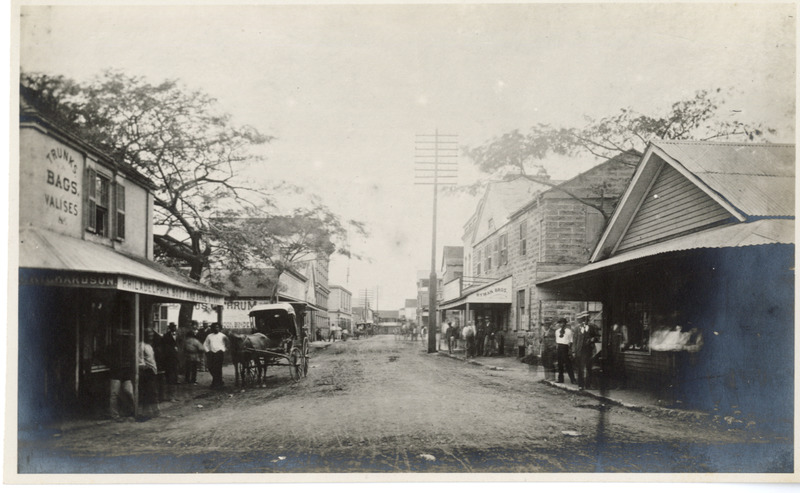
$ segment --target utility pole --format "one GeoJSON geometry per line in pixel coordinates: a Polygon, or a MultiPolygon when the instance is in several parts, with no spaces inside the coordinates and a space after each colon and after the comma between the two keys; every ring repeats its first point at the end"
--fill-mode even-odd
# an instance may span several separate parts
{"type": "Polygon", "coordinates": [[[457,135],[449,135],[439,134],[438,128],[433,135],[417,134],[415,150],[415,185],[433,185],[433,204],[431,268],[429,283],[428,353],[436,353],[436,326],[438,277],[436,271],[436,245],[438,186],[456,186],[458,163],[458,148],[457,135]]]}

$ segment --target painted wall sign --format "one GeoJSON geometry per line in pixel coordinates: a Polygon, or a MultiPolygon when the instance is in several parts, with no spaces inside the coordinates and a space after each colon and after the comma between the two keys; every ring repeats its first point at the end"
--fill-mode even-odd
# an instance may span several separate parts
{"type": "Polygon", "coordinates": [[[45,163],[43,195],[44,205],[49,213],[56,214],[58,223],[64,225],[80,221],[82,180],[80,178],[82,156],[63,146],[55,146],[46,151],[44,158],[45,163]]]}

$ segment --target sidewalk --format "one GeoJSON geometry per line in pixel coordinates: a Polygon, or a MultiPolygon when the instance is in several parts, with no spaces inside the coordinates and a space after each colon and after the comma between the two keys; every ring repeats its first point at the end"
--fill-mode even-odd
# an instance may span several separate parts
{"type": "Polygon", "coordinates": [[[534,379],[543,384],[566,391],[594,398],[601,402],[622,406],[633,410],[649,412],[655,411],[672,415],[683,415],[696,419],[705,419],[710,418],[710,414],[702,411],[671,408],[668,403],[662,401],[647,391],[632,389],[590,389],[580,390],[576,384],[558,382],[546,379],[542,368],[529,365],[512,356],[466,358],[464,348],[456,349],[450,355],[445,347],[437,353],[440,355],[463,361],[470,364],[483,366],[500,371],[518,371],[523,370],[531,374],[534,379]]]}

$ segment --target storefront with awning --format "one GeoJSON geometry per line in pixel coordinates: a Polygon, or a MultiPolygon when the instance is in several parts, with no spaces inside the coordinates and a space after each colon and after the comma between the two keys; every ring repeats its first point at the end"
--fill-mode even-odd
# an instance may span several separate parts
{"type": "Polygon", "coordinates": [[[794,322],[794,146],[658,142],[651,144],[630,185],[605,230],[589,264],[536,283],[543,300],[598,300],[603,302],[603,371],[611,384],[640,388],[656,393],[664,402],[744,416],[751,413],[779,425],[789,423],[793,412],[794,322]]]}
{"type": "Polygon", "coordinates": [[[221,310],[225,294],[190,279],[179,272],[153,262],[153,212],[152,183],[135,170],[115,160],[46,119],[24,96],[20,102],[19,218],[18,241],[10,256],[11,265],[17,267],[17,294],[18,417],[20,426],[37,426],[46,421],[75,413],[108,415],[111,368],[124,366],[133,383],[134,411],[138,395],[137,346],[155,322],[154,309],[163,303],[203,303],[221,310]]]}
{"type": "Polygon", "coordinates": [[[35,416],[40,412],[59,413],[82,409],[101,410],[107,403],[110,363],[109,346],[127,340],[125,354],[134,363],[136,357],[134,349],[142,338],[142,331],[152,326],[153,308],[162,303],[199,302],[221,309],[225,294],[193,281],[152,261],[126,256],[102,246],[49,231],[27,228],[20,231],[19,270],[19,347],[20,387],[29,399],[20,394],[20,415],[35,416]]]}
{"type": "Polygon", "coordinates": [[[444,302],[438,307],[438,311],[458,310],[463,313],[461,318],[467,322],[471,321],[484,325],[488,322],[492,328],[508,327],[512,300],[512,275],[507,277],[481,285],[468,288],[458,297],[444,302]]]}

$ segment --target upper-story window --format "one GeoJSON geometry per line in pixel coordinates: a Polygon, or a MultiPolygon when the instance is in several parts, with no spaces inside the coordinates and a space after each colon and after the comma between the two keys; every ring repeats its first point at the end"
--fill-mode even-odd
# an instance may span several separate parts
{"type": "Polygon", "coordinates": [[[103,237],[112,237],[112,227],[114,228],[113,236],[118,239],[124,239],[126,234],[125,227],[125,189],[123,185],[115,184],[112,188],[112,183],[109,177],[90,168],[88,172],[88,205],[87,230],[103,237]]]}
{"type": "Polygon", "coordinates": [[[519,232],[520,246],[520,255],[524,257],[527,253],[527,219],[520,222],[519,232]]]}
{"type": "Polygon", "coordinates": [[[501,235],[499,239],[499,247],[500,251],[499,254],[499,258],[498,265],[508,265],[508,234],[506,233],[501,235]]]}
{"type": "Polygon", "coordinates": [[[481,274],[482,262],[481,254],[481,250],[477,248],[475,256],[476,272],[476,276],[480,276],[481,274]]]}
{"type": "Polygon", "coordinates": [[[486,258],[485,263],[485,268],[486,272],[487,272],[492,269],[492,244],[490,243],[485,246],[485,254],[486,258]]]}
{"type": "Polygon", "coordinates": [[[93,169],[89,169],[89,186],[88,201],[89,205],[88,222],[88,229],[97,234],[104,237],[108,237],[110,222],[109,216],[110,184],[110,179],[102,174],[98,173],[93,169]]]}
{"type": "Polygon", "coordinates": [[[125,227],[125,187],[118,183],[114,186],[116,198],[116,219],[115,223],[116,227],[116,237],[119,239],[124,239],[126,234],[125,227]]]}

